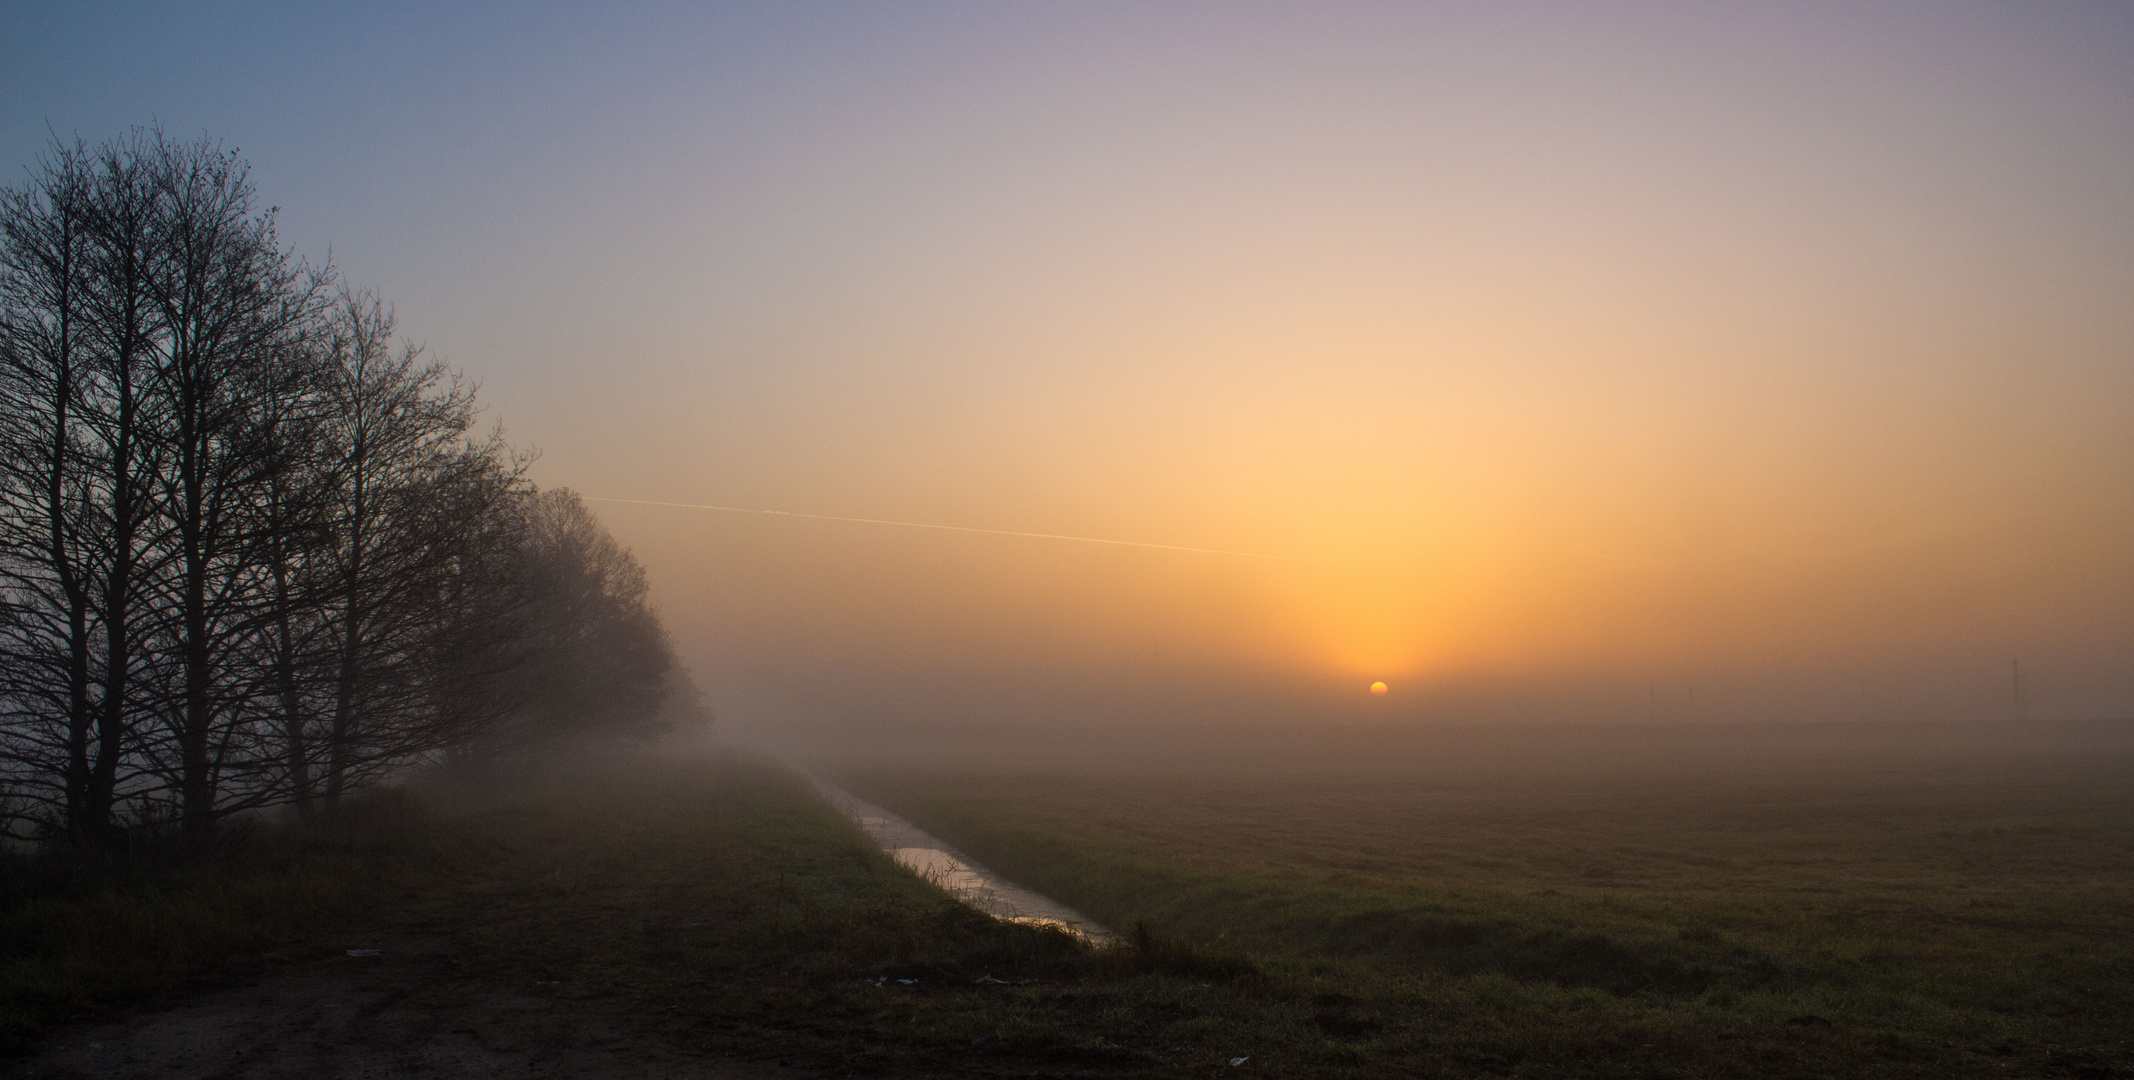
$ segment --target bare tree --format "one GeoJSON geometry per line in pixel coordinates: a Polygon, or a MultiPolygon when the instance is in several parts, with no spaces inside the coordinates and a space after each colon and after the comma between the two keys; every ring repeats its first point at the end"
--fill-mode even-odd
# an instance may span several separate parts
{"type": "Polygon", "coordinates": [[[160,332],[152,288],[162,197],[155,180],[149,133],[138,132],[94,152],[54,142],[40,173],[26,189],[6,193],[5,383],[0,422],[5,433],[0,531],[6,539],[0,578],[9,602],[5,684],[9,744],[25,774],[15,785],[29,800],[55,806],[64,832],[78,841],[110,841],[117,805],[140,775],[139,655],[148,581],[157,567],[159,540],[151,495],[161,461],[150,433],[159,419],[150,363],[160,332]],[[57,799],[42,798],[40,777],[62,777],[57,799]],[[39,763],[38,754],[57,751],[62,761],[39,763]]]}
{"type": "Polygon", "coordinates": [[[259,694],[246,696],[265,705],[268,748],[259,762],[267,777],[250,792],[255,802],[292,801],[307,815],[313,804],[317,760],[318,654],[326,620],[320,607],[314,567],[327,539],[326,519],[333,480],[326,430],[332,405],[321,389],[333,335],[323,327],[314,336],[314,349],[303,386],[262,405],[261,424],[272,453],[283,465],[266,474],[255,511],[261,525],[261,542],[255,554],[265,575],[260,581],[253,650],[247,661],[257,680],[259,694]]]}
{"type": "Polygon", "coordinates": [[[85,440],[79,416],[90,351],[88,298],[94,176],[85,148],[54,146],[32,186],[0,195],[0,556],[8,570],[0,639],[0,697],[8,711],[6,750],[18,787],[56,816],[61,829],[78,840],[100,831],[89,806],[97,750],[91,680],[94,629],[89,595],[94,575],[83,533],[89,522],[85,440]],[[58,779],[57,790],[37,791],[37,779],[58,779]]]}
{"type": "Polygon", "coordinates": [[[472,623],[497,604],[494,547],[512,513],[520,467],[495,435],[479,441],[468,438],[475,419],[474,390],[412,345],[393,346],[393,317],[375,297],[348,293],[336,304],[330,361],[325,370],[324,542],[317,550],[312,584],[331,670],[323,738],[326,762],[324,798],[331,810],[351,783],[378,769],[441,749],[463,734],[464,713],[439,708],[433,685],[448,648],[447,635],[478,639],[493,632],[472,623]],[[469,607],[470,592],[484,602],[469,607]]]}
{"type": "Polygon", "coordinates": [[[152,435],[164,417],[153,388],[153,359],[160,330],[153,294],[162,194],[154,175],[151,133],[139,129],[96,152],[88,292],[94,341],[81,418],[92,433],[90,466],[98,575],[91,597],[103,630],[96,710],[98,751],[91,773],[85,815],[107,842],[114,837],[114,812],[141,772],[139,715],[145,696],[142,674],[151,581],[162,567],[164,532],[154,506],[155,481],[163,465],[160,442],[152,435]]]}
{"type": "Polygon", "coordinates": [[[477,749],[496,756],[564,748],[584,741],[647,738],[663,729],[661,708],[676,685],[669,680],[677,666],[669,639],[648,601],[648,582],[637,560],[607,532],[576,494],[564,488],[529,495],[517,558],[526,604],[520,620],[521,669],[510,676],[517,691],[512,712],[486,732],[477,749]]]}
{"type": "Polygon", "coordinates": [[[94,150],[55,143],[27,187],[0,192],[0,836],[59,835],[78,843],[111,843],[130,819],[170,814],[197,840],[226,814],[282,802],[332,809],[347,792],[411,764],[456,754],[498,759],[532,749],[646,735],[696,701],[646,600],[644,572],[569,491],[533,492],[500,434],[474,435],[474,388],[395,338],[392,316],[374,296],[335,288],[330,270],[312,270],[278,247],[271,210],[260,212],[243,161],[216,145],[140,129],[94,150]]]}
{"type": "Polygon", "coordinates": [[[165,458],[156,489],[157,510],[168,523],[174,548],[165,572],[158,576],[162,683],[161,715],[170,737],[158,763],[176,786],[185,830],[195,838],[206,835],[217,815],[217,788],[231,771],[256,767],[257,739],[243,725],[250,717],[248,684],[232,670],[256,629],[255,612],[265,520],[255,509],[276,473],[287,468],[261,415],[262,404],[297,388],[302,377],[302,333],[321,307],[324,275],[307,273],[279,248],[270,212],[258,212],[246,168],[237,155],[205,141],[179,144],[153,132],[147,140],[161,204],[151,284],[160,331],[154,386],[168,418],[155,433],[165,458]]]}

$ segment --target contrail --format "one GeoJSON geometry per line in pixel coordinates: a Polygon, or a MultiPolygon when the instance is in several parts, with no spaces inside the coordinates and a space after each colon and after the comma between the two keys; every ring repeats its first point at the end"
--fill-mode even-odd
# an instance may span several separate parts
{"type": "Polygon", "coordinates": [[[584,500],[591,501],[705,510],[926,529],[1076,542],[1304,563],[1320,563],[1324,560],[1299,557],[1102,538],[853,517],[701,504],[690,504],[650,500],[581,496],[584,500]]]}

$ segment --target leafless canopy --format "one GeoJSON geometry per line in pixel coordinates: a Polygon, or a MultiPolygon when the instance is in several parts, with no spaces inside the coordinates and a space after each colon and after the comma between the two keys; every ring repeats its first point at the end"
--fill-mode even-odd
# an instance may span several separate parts
{"type": "Polygon", "coordinates": [[[172,820],[199,837],[232,812],[281,802],[330,811],[347,791],[410,764],[453,754],[501,755],[590,736],[642,734],[675,684],[673,653],[646,602],[643,572],[567,491],[535,492],[498,432],[477,432],[474,388],[397,337],[389,308],[283,250],[239,156],[208,141],[183,142],[148,128],[101,146],[55,143],[23,187],[0,191],[0,786],[0,826],[7,834],[109,844],[132,825],[172,820]]]}

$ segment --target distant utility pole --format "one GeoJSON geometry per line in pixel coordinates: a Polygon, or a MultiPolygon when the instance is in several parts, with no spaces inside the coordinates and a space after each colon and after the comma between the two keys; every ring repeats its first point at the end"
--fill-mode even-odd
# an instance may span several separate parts
{"type": "Polygon", "coordinates": [[[2013,660],[2012,665],[2012,685],[2013,703],[2015,718],[2019,721],[2027,720],[2027,700],[2025,680],[2019,660],[2013,660]]]}

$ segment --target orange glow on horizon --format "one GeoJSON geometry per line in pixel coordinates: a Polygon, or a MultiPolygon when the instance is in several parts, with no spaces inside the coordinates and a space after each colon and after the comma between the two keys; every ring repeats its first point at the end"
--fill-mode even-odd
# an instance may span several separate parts
{"type": "MultiPolygon", "coordinates": [[[[873,684],[905,679],[902,701],[987,717],[1103,692],[1123,714],[1181,688],[1179,711],[1278,699],[1350,707],[1357,683],[1401,682],[1381,714],[1451,716],[1476,686],[1610,685],[1608,701],[1650,713],[1671,683],[1699,682],[1699,704],[1792,699],[1720,686],[1721,673],[1785,671],[1785,690],[1825,712],[1940,708],[1897,673],[1964,671],[1964,700],[1995,708],[1999,672],[2018,655],[2099,716],[2134,705],[2134,370],[2124,294],[2134,249],[2134,77],[2062,78],[2042,23],[1995,68],[1910,26],[1826,13],[1833,42],[1886,31],[1887,50],[1781,50],[1737,67],[1686,59],[1738,55],[1753,17],[1685,13],[1656,38],[1606,21],[1544,48],[1533,25],[1479,7],[1474,39],[1424,13],[1269,16],[1285,29],[1227,52],[1118,52],[1105,32],[1075,64],[1037,63],[1022,74],[891,64],[867,106],[759,126],[799,140],[741,153],[743,126],[665,162],[664,181],[641,202],[600,196],[601,227],[554,235],[615,247],[524,267],[600,266],[603,274],[505,294],[549,298],[494,322],[521,337],[463,337],[540,373],[539,387],[494,371],[500,414],[543,449],[541,480],[609,497],[790,511],[773,517],[602,503],[602,515],[643,558],[678,644],[708,676],[804,715],[867,714],[873,684]],[[901,71],[961,72],[954,123],[930,90],[899,98],[901,71]],[[1295,94],[1268,97],[1267,70],[1291,71],[1295,94]],[[1383,46],[1386,67],[1348,63],[1383,46]]],[[[1978,24],[1980,42],[2013,32],[2014,17],[1978,24]]]]}

